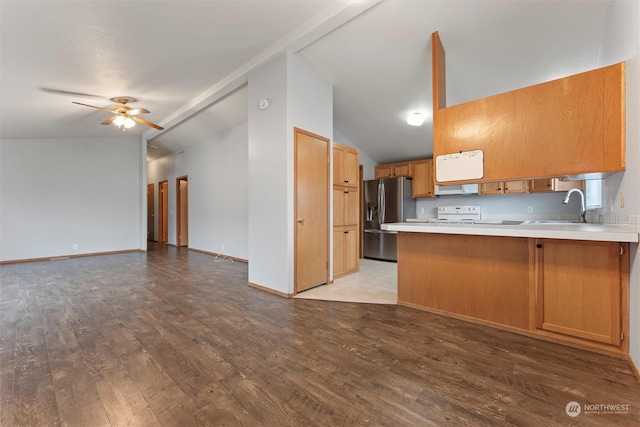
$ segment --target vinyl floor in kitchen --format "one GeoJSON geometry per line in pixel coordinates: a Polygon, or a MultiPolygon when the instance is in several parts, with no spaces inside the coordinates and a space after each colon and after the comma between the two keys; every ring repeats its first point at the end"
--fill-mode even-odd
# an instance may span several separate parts
{"type": "Polygon", "coordinates": [[[350,302],[386,304],[397,304],[397,263],[365,259],[360,259],[360,267],[358,272],[336,279],[333,284],[319,286],[297,294],[296,298],[350,302]]]}
{"type": "Polygon", "coordinates": [[[249,287],[246,263],[216,262],[212,256],[173,247],[151,245],[148,253],[130,253],[5,265],[0,265],[0,426],[182,426],[471,426],[640,425],[640,385],[626,360],[587,352],[393,304],[368,304],[300,299],[287,299],[249,287]],[[600,405],[617,405],[617,413],[593,413],[600,405]],[[568,416],[566,407],[583,409],[576,418],[568,416]]]}

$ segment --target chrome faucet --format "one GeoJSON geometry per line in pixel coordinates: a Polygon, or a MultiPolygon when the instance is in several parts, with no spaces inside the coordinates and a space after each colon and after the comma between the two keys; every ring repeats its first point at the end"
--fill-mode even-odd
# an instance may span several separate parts
{"type": "Polygon", "coordinates": [[[563,201],[561,202],[566,205],[569,201],[571,194],[575,192],[579,193],[581,198],[580,220],[580,222],[585,223],[587,222],[585,216],[586,215],[585,198],[584,193],[579,189],[575,189],[575,188],[568,191],[563,201]]]}

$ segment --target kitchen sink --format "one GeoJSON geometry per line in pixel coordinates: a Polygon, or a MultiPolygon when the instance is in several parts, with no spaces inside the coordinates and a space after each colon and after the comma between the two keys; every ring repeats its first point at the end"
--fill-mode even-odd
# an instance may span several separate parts
{"type": "Polygon", "coordinates": [[[475,223],[473,224],[482,225],[519,225],[524,223],[526,221],[516,220],[478,220],[473,222],[475,223]]]}
{"type": "Polygon", "coordinates": [[[526,221],[522,223],[529,225],[530,224],[557,224],[561,225],[574,224],[583,224],[583,223],[579,221],[563,220],[533,220],[529,221],[526,221]]]}

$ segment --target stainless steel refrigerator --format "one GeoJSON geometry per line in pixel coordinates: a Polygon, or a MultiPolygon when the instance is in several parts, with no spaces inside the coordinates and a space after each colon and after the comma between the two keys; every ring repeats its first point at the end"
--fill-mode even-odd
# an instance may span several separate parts
{"type": "Polygon", "coordinates": [[[393,261],[397,261],[397,232],[381,230],[380,224],[389,223],[404,222],[409,218],[416,218],[416,206],[415,201],[412,197],[411,180],[407,178],[390,178],[364,181],[363,198],[364,225],[363,248],[363,254],[365,258],[393,261]]]}

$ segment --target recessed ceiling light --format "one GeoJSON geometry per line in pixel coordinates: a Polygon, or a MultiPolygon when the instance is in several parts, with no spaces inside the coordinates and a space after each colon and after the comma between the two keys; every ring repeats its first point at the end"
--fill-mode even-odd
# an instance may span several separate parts
{"type": "Polygon", "coordinates": [[[424,114],[415,112],[410,114],[407,119],[407,123],[412,126],[420,126],[424,123],[425,119],[425,115],[424,114]]]}

